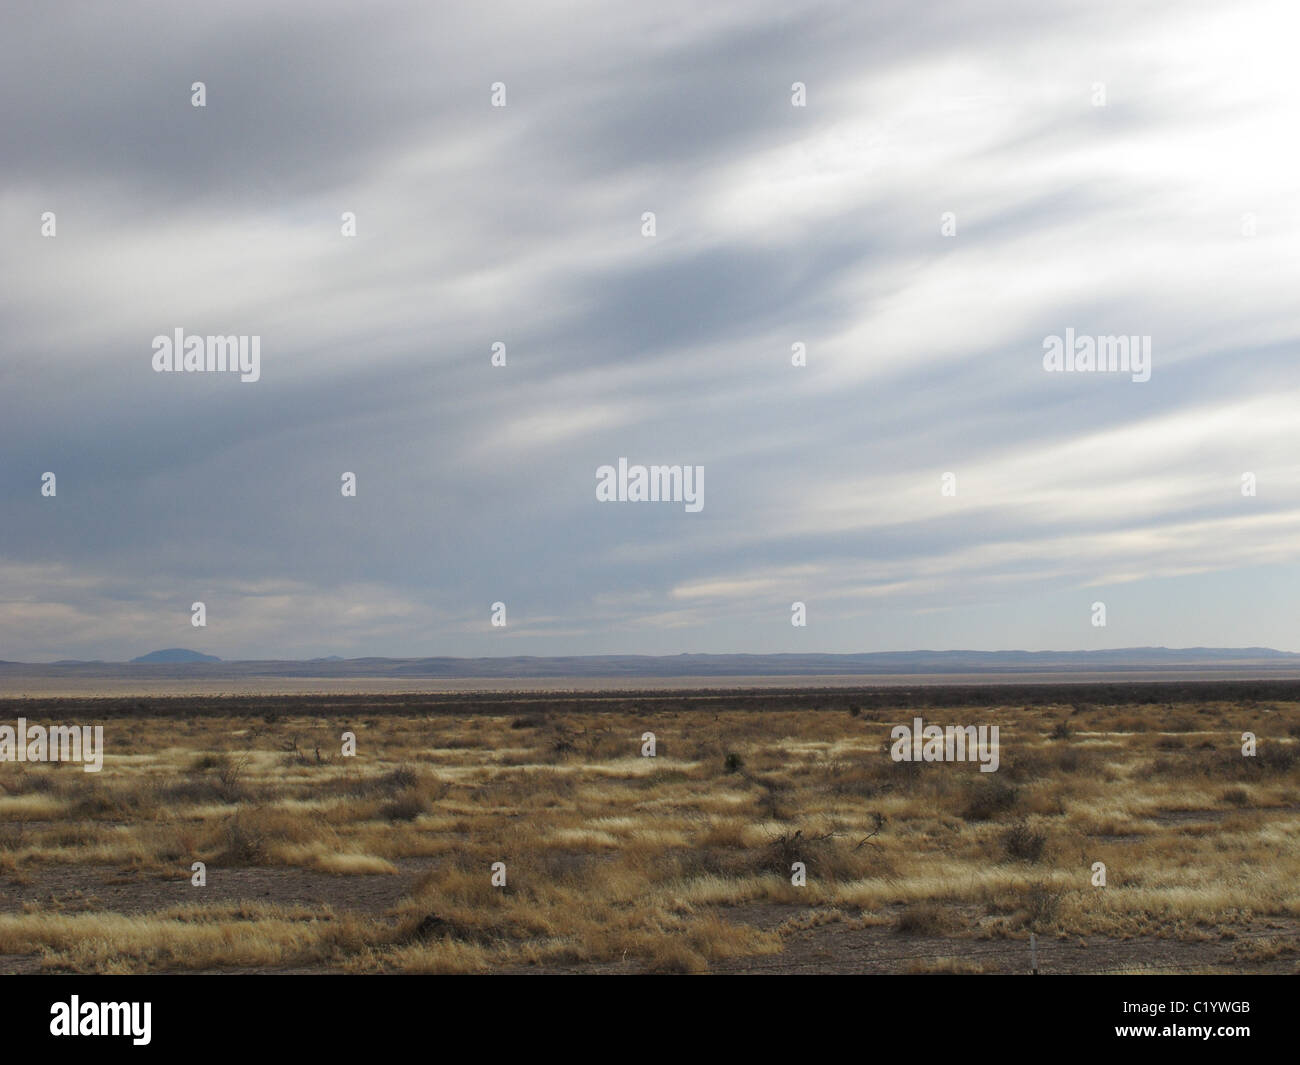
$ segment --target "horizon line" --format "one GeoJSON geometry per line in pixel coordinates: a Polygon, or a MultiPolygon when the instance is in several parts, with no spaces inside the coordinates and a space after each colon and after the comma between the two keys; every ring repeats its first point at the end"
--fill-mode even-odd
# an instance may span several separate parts
{"type": "Polygon", "coordinates": [[[896,655],[1065,655],[1088,656],[1103,654],[1150,652],[1188,653],[1193,652],[1224,652],[1229,653],[1262,652],[1273,655],[1300,657],[1300,652],[1259,645],[1227,646],[1198,645],[1179,647],[1160,645],[1128,645],[1120,647],[1028,650],[1021,648],[980,649],[972,648],[913,648],[898,650],[843,651],[776,651],[670,652],[657,654],[634,651],[591,653],[524,654],[508,655],[458,655],[436,654],[408,655],[318,655],[307,657],[228,658],[191,648],[171,647],[149,651],[132,659],[98,659],[62,658],[40,661],[0,660],[3,665],[53,666],[60,665],[200,665],[209,664],[300,663],[378,661],[401,662],[434,659],[485,662],[527,659],[535,660],[637,658],[662,660],[676,658],[796,658],[829,657],[841,658],[896,655]],[[140,658],[170,651],[201,655],[216,661],[141,663],[140,658]]]}

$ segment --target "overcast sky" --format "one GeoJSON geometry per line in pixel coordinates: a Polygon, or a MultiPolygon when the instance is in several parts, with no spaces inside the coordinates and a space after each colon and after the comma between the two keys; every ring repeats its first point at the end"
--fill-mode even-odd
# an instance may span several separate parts
{"type": "Polygon", "coordinates": [[[1298,651],[1300,534],[1300,91],[1295,3],[956,2],[354,3],[6,4],[0,53],[0,659],[122,658],[177,645],[228,657],[827,651],[1266,645],[1298,651]],[[621,459],[705,467],[704,507],[596,500],[597,468],[621,459]],[[153,337],[176,331],[261,337],[260,377],[153,371],[153,337]],[[1150,336],[1151,376],[1044,369],[1047,336],[1150,336]],[[206,603],[207,627],[191,626],[192,602],[206,603]],[[356,498],[342,496],[342,473],[357,474],[356,498]],[[791,626],[793,602],[806,603],[807,626],[791,626]]]}

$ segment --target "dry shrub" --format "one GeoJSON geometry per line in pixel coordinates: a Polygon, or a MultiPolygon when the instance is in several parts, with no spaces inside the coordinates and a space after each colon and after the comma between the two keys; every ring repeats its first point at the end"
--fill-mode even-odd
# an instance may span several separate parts
{"type": "Polygon", "coordinates": [[[948,908],[933,900],[923,900],[907,904],[899,914],[895,927],[900,934],[933,936],[944,935],[954,927],[954,916],[948,908]]]}
{"type": "Polygon", "coordinates": [[[1019,791],[1015,786],[1004,781],[982,778],[968,785],[968,797],[961,816],[968,822],[984,821],[994,819],[997,815],[1013,808],[1018,801],[1019,791]]]}
{"type": "Polygon", "coordinates": [[[665,937],[654,944],[652,954],[648,962],[650,972],[670,974],[696,974],[708,972],[708,960],[687,945],[674,938],[665,937]]]}
{"type": "Polygon", "coordinates": [[[867,798],[875,796],[887,789],[887,784],[877,779],[872,768],[857,763],[835,762],[826,766],[822,776],[824,790],[833,795],[867,798]]]}
{"type": "Polygon", "coordinates": [[[1047,840],[1045,833],[1034,830],[1025,820],[1017,820],[1002,835],[1001,840],[1003,848],[1008,857],[1014,860],[1030,862],[1037,862],[1043,855],[1047,840]]]}
{"type": "Polygon", "coordinates": [[[218,826],[214,837],[209,838],[207,847],[217,852],[212,860],[234,865],[251,865],[267,863],[273,858],[276,845],[290,843],[303,843],[319,840],[329,829],[318,822],[287,811],[266,807],[258,807],[250,809],[241,809],[218,826]]]}
{"type": "Polygon", "coordinates": [[[1052,926],[1056,921],[1060,911],[1061,893],[1044,883],[1040,882],[1031,885],[1025,894],[1024,925],[1035,932],[1040,932],[1052,926]]]}
{"type": "MultiPolygon", "coordinates": [[[[1258,768],[1271,773],[1284,773],[1290,771],[1297,761],[1297,753],[1293,748],[1281,745],[1275,742],[1260,743],[1254,762],[1258,768]]],[[[1247,762],[1251,759],[1242,759],[1247,762]]]]}
{"type": "Polygon", "coordinates": [[[400,793],[382,807],[381,813],[384,818],[392,822],[405,821],[413,821],[423,814],[429,812],[430,804],[423,794],[415,787],[409,787],[400,793]]]}
{"type": "Polygon", "coordinates": [[[226,822],[222,835],[222,848],[217,856],[220,861],[233,865],[250,865],[257,864],[266,858],[266,840],[265,833],[248,819],[241,819],[237,814],[226,822]]]}
{"type": "Polygon", "coordinates": [[[1054,761],[1046,756],[1033,753],[1021,753],[1014,757],[1006,759],[1006,746],[1003,750],[1004,760],[1000,766],[999,773],[1016,782],[1025,783],[1051,774],[1055,767],[1054,761]]]}
{"type": "Polygon", "coordinates": [[[1083,759],[1077,748],[1067,748],[1060,753],[1057,760],[1057,765],[1060,770],[1065,773],[1072,773],[1077,771],[1083,763],[1083,759]]]}

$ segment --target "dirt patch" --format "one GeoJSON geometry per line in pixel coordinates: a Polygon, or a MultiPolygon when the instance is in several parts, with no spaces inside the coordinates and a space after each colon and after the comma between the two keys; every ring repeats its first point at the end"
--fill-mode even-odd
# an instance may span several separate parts
{"type": "Polygon", "coordinates": [[[128,869],[88,866],[38,866],[24,873],[21,881],[0,875],[0,912],[21,912],[26,903],[38,903],[45,912],[114,912],[126,915],[147,914],[178,906],[239,902],[260,902],[281,905],[325,906],[337,913],[351,912],[367,916],[381,916],[389,912],[435,863],[428,859],[404,859],[397,862],[399,873],[345,876],[286,867],[209,867],[206,887],[192,887],[188,873],[179,873],[175,878],[163,878],[128,869]]]}

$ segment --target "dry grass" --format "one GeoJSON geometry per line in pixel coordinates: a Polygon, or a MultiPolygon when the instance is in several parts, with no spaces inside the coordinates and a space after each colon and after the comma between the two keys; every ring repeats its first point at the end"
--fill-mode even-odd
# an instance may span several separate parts
{"type": "MultiPolygon", "coordinates": [[[[611,711],[566,707],[542,713],[370,715],[360,699],[352,717],[202,715],[117,717],[107,725],[105,770],[96,776],[68,766],[0,764],[0,955],[31,957],[54,970],[101,971],[319,966],[356,971],[478,972],[528,966],[596,966],[694,974],[734,959],[776,956],[797,929],[893,927],[900,934],[985,939],[1032,930],[1064,936],[1192,936],[1244,927],[1252,918],[1300,916],[1300,706],[1211,704],[1150,708],[1054,705],[927,710],[926,722],[1001,726],[1002,767],[982,775],[975,764],[895,764],[887,754],[889,729],[913,713],[735,709],[611,711]],[[206,862],[210,881],[228,870],[298,870],[356,883],[406,877],[399,901],[350,909],[212,897],[188,884],[193,861],[206,862]],[[62,870],[87,870],[188,887],[191,902],[126,913],[98,901],[73,909],[49,895],[62,870]],[[786,907],[786,922],[762,927],[748,916],[754,906],[786,907]],[[346,729],[358,735],[358,756],[341,757],[340,736],[346,729]],[[656,732],[659,757],[640,758],[641,733],[656,732]],[[1256,758],[1240,755],[1245,729],[1261,737],[1256,758]],[[1107,886],[1091,884],[1094,862],[1106,863],[1107,886]],[[496,862],[506,864],[505,886],[491,883],[496,862]],[[806,870],[806,886],[791,883],[796,862],[806,870]]],[[[1255,954],[1288,957],[1295,940],[1281,937],[1255,954]]],[[[945,972],[980,968],[956,958],[925,965],[945,972]]]]}

